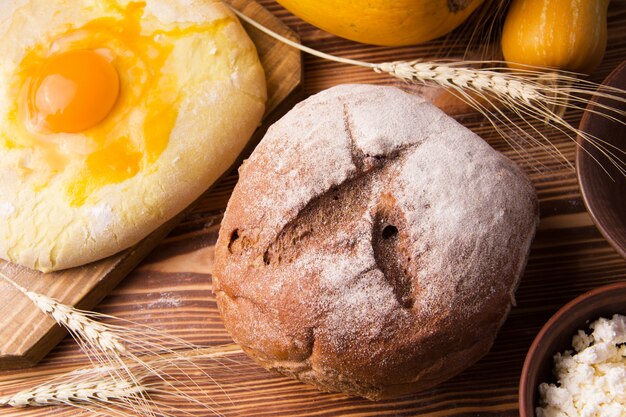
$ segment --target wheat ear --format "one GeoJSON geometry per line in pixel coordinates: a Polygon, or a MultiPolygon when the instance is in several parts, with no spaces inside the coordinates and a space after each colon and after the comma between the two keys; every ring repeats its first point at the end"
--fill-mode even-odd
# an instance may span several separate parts
{"type": "Polygon", "coordinates": [[[87,411],[91,414],[127,417],[142,415],[159,416],[164,414],[160,412],[161,405],[147,397],[148,393],[158,392],[158,385],[147,383],[149,373],[142,369],[134,369],[134,380],[125,380],[115,379],[110,376],[110,370],[102,367],[95,368],[84,368],[73,371],[14,394],[0,398],[0,407],[19,407],[68,406],[87,411]]]}
{"type": "Polygon", "coordinates": [[[33,389],[21,391],[10,396],[0,398],[0,406],[20,407],[35,406],[68,405],[83,405],[97,402],[106,403],[123,403],[136,396],[141,392],[148,392],[150,388],[129,382],[116,381],[110,378],[105,378],[97,381],[56,384],[46,384],[38,386],[33,389]]]}
{"type": "MultiPolygon", "coordinates": [[[[280,35],[245,15],[231,6],[231,10],[241,19],[274,39],[301,51],[327,60],[350,65],[368,68],[378,73],[384,73],[407,82],[441,87],[451,92],[486,117],[500,135],[519,153],[525,150],[524,144],[534,144],[571,166],[571,162],[551,143],[548,137],[537,128],[537,124],[549,123],[558,131],[574,142],[579,135],[599,151],[620,174],[626,176],[625,151],[572,126],[562,117],[560,110],[566,108],[583,110],[591,101],[593,96],[608,98],[620,102],[626,102],[626,91],[602,86],[577,78],[573,73],[554,73],[551,69],[534,67],[513,70],[505,67],[505,62],[491,61],[429,62],[420,60],[374,63],[340,57],[318,51],[280,35]],[[546,72],[550,72],[551,82],[545,83],[546,72]],[[503,109],[513,114],[506,114],[503,109]]],[[[617,123],[626,124],[626,113],[609,106],[596,104],[598,109],[592,111],[617,123]]]]}
{"type": "MultiPolygon", "coordinates": [[[[99,365],[101,369],[106,369],[110,378],[119,383],[130,382],[138,386],[140,385],[136,375],[139,371],[146,372],[161,383],[167,396],[188,402],[200,407],[213,414],[217,414],[212,405],[217,405],[190,376],[189,372],[199,373],[213,381],[205,368],[198,366],[196,358],[188,354],[180,354],[182,350],[193,352],[201,348],[181,339],[162,333],[157,330],[111,316],[76,309],[44,295],[26,289],[0,271],[0,276],[33,302],[41,311],[68,330],[92,363],[99,365]],[[122,325],[101,323],[101,319],[118,322],[122,325]],[[193,388],[193,396],[184,391],[193,388]]],[[[162,414],[155,405],[145,396],[143,391],[135,391],[133,395],[133,400],[126,403],[133,408],[133,416],[143,415],[152,416],[162,414]]]]}
{"type": "Polygon", "coordinates": [[[86,313],[75,309],[47,296],[27,290],[5,275],[0,272],[0,277],[11,284],[24,295],[31,300],[36,307],[52,319],[58,324],[65,328],[73,335],[83,338],[87,342],[99,347],[103,352],[114,352],[118,354],[125,354],[126,348],[120,337],[112,332],[104,325],[95,320],[91,319],[86,313]]]}
{"type": "MultiPolygon", "coordinates": [[[[170,415],[192,415],[188,412],[173,406],[174,400],[180,399],[180,395],[172,396],[171,384],[164,383],[160,378],[154,377],[153,372],[147,370],[142,366],[134,364],[129,365],[136,381],[122,381],[111,378],[111,374],[116,374],[122,371],[104,367],[95,367],[81,368],[59,376],[14,394],[0,397],[0,407],[19,407],[70,406],[93,413],[129,417],[138,415],[137,409],[141,407],[141,415],[161,416],[170,415]]],[[[209,366],[219,359],[242,353],[241,348],[235,344],[190,350],[177,355],[168,355],[142,358],[143,362],[150,365],[150,369],[164,371],[169,368],[189,367],[189,361],[197,361],[204,366],[209,366]]],[[[194,388],[183,384],[180,389],[194,388]]],[[[199,401],[191,401],[192,405],[198,406],[199,401]]]]}

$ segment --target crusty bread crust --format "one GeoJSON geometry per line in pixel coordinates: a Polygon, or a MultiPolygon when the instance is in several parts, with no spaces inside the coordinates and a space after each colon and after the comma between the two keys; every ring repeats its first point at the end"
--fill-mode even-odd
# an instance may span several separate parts
{"type": "Polygon", "coordinates": [[[482,139],[424,100],[394,88],[359,85],[344,85],[327,90],[302,102],[273,126],[240,171],[240,179],[230,200],[217,241],[213,288],[227,329],[248,354],[266,368],[286,374],[329,391],[339,391],[375,399],[426,389],[455,375],[482,357],[489,349],[510,308],[538,222],[538,205],[533,185],[517,166],[487,145],[482,139]]]}
{"type": "MultiPolygon", "coordinates": [[[[50,174],[45,170],[45,153],[36,147],[4,146],[3,134],[11,130],[9,112],[15,96],[7,87],[27,52],[36,46],[44,45],[44,52],[68,27],[79,28],[93,20],[104,18],[123,19],[128,0],[117,0],[113,2],[20,0],[5,2],[0,7],[0,54],[3,58],[0,64],[0,210],[0,258],[43,271],[59,270],[88,263],[111,255],[135,244],[194,201],[233,164],[259,123],[265,110],[266,90],[264,74],[253,43],[228,7],[220,1],[192,0],[147,0],[141,18],[141,27],[147,33],[194,25],[209,27],[215,22],[215,32],[203,31],[201,41],[190,42],[185,36],[174,38],[168,68],[176,74],[177,118],[165,148],[155,161],[146,162],[136,175],[124,181],[107,184],[91,193],[83,204],[71,204],[67,194],[68,185],[80,180],[89,181],[82,170],[87,155],[79,144],[88,141],[78,135],[56,138],[68,161],[61,171],[50,174]]],[[[143,125],[134,115],[124,120],[128,125],[143,125]]],[[[156,91],[162,86],[150,85],[156,91]]],[[[115,139],[107,136],[102,142],[115,139]]],[[[10,132],[11,137],[21,132],[10,132]]]]}

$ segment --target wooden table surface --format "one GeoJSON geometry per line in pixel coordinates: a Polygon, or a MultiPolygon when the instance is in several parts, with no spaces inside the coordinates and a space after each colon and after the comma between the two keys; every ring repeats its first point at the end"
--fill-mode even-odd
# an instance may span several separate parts
{"type": "MultiPolygon", "coordinates": [[[[626,262],[606,243],[593,224],[582,203],[574,171],[538,149],[528,149],[528,157],[521,157],[507,145],[481,117],[457,102],[440,97],[438,92],[416,88],[360,68],[352,68],[305,55],[305,96],[337,84],[351,82],[395,85],[433,96],[445,110],[523,167],[535,183],[541,206],[541,222],[517,296],[517,302],[489,354],[457,377],[426,392],[397,399],[375,403],[338,394],[326,394],[294,381],[267,373],[242,354],[235,356],[230,366],[215,370],[213,375],[224,391],[215,391],[216,411],[228,416],[516,416],[518,380],[526,352],[538,330],[559,307],[579,294],[601,285],[626,279],[626,262]]],[[[217,236],[221,214],[237,178],[234,172],[222,182],[99,306],[96,310],[158,328],[197,344],[214,346],[232,343],[221,322],[211,290],[212,248],[217,236]]],[[[433,58],[443,45],[443,40],[415,47],[385,48],[362,45],[337,38],[314,28],[291,15],[271,0],[258,0],[299,34],[306,45],[338,55],[378,62],[419,58],[433,58]]],[[[73,369],[87,362],[71,338],[67,338],[35,369],[0,372],[0,396],[31,385],[29,378],[43,378],[73,369]]],[[[610,7],[608,49],[603,63],[592,79],[599,82],[626,57],[626,2],[613,1],[610,7]]],[[[76,409],[47,407],[36,409],[0,409],[1,416],[71,416],[81,414],[76,409]]],[[[572,142],[553,134],[552,140],[566,157],[573,161],[576,148],[572,142]]],[[[581,113],[567,113],[566,119],[577,126],[581,113]]],[[[451,53],[459,57],[466,47],[461,41],[451,53]]]]}

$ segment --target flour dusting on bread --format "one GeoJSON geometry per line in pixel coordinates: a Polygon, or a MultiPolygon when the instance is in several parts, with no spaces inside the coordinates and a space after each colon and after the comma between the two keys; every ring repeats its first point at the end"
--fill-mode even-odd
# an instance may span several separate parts
{"type": "Polygon", "coordinates": [[[372,399],[427,388],[460,372],[487,352],[509,309],[538,221],[538,207],[533,187],[521,170],[475,135],[423,99],[389,87],[347,85],[329,89],[299,104],[272,128],[240,171],[240,179],[227,208],[216,250],[214,286],[224,320],[234,339],[254,358],[263,365],[328,390],[339,390],[372,399]]]}

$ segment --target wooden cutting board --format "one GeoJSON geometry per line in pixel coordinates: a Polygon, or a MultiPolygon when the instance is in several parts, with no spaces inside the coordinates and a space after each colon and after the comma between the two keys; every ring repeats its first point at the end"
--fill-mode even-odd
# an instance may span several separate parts
{"type": "MultiPolygon", "coordinates": [[[[134,247],[106,259],[85,266],[54,273],[45,274],[0,261],[0,270],[25,288],[55,298],[64,303],[83,309],[91,309],[107,295],[173,228],[188,211],[185,211],[162,226],[134,247]]],[[[0,279],[0,369],[7,369],[32,366],[42,359],[66,334],[64,330],[42,314],[33,304],[10,285],[0,279]]],[[[263,124],[259,127],[242,156],[248,154],[252,146],[259,141],[267,128],[296,102],[300,96],[302,80],[302,65],[300,52],[277,42],[252,28],[245,27],[257,48],[265,72],[268,85],[268,98],[267,109],[263,124]]],[[[298,37],[269,12],[254,1],[246,0],[230,0],[231,4],[249,16],[287,37],[298,41],[298,37]]],[[[235,165],[240,165],[241,157],[235,165]]]]}

